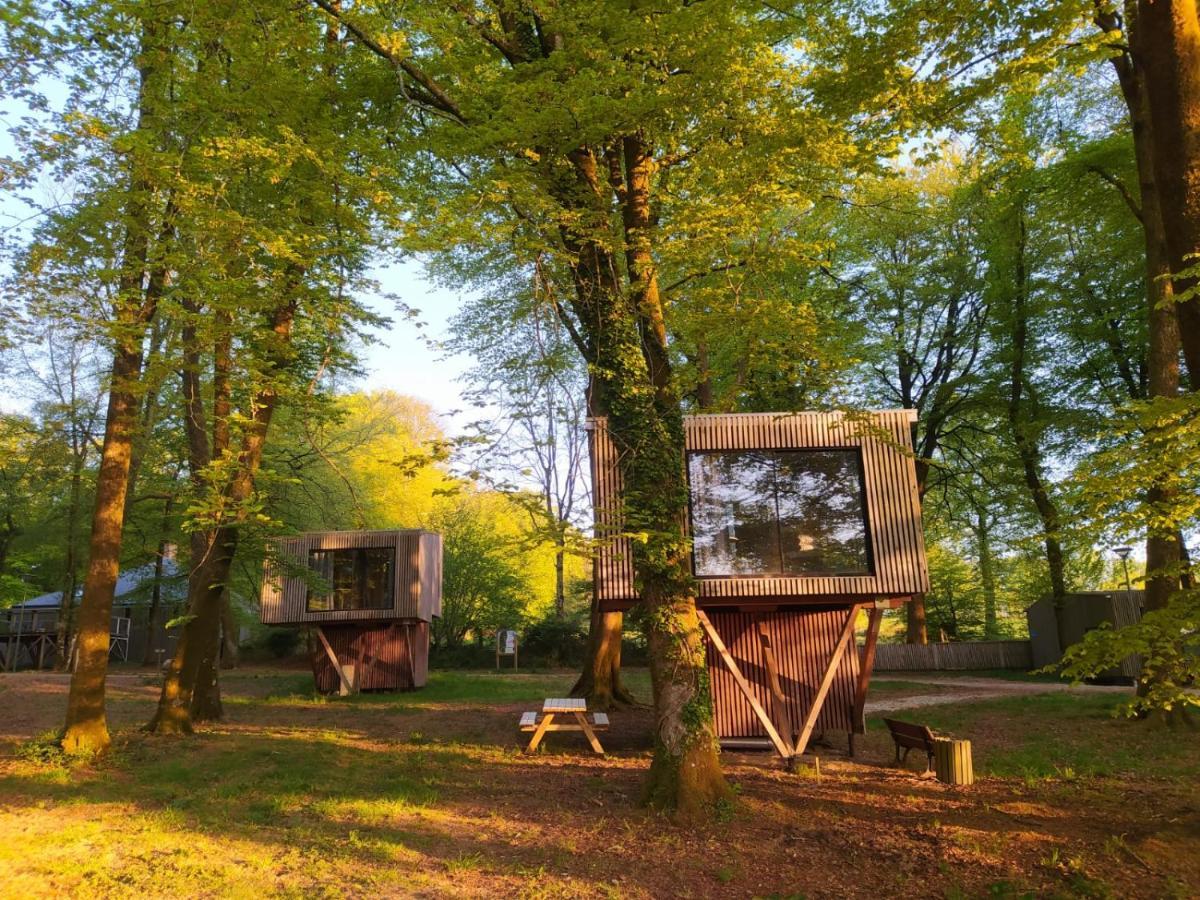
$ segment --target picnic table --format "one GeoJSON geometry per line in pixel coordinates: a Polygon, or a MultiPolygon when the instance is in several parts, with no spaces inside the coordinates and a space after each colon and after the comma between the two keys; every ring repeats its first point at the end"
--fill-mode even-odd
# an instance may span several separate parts
{"type": "Polygon", "coordinates": [[[585,734],[594,752],[602,755],[604,751],[595,732],[606,729],[609,723],[607,715],[599,712],[592,714],[590,722],[585,699],[569,698],[548,698],[544,700],[540,718],[537,712],[531,711],[523,713],[520,722],[521,731],[533,731],[526,753],[535,751],[546,733],[552,731],[577,731],[585,734]],[[555,716],[570,716],[573,721],[555,722],[555,716]]]}

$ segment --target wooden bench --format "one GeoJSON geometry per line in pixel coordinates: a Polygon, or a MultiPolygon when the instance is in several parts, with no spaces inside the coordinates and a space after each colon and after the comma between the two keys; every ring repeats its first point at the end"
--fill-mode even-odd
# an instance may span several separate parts
{"type": "MultiPolygon", "coordinates": [[[[532,711],[522,713],[520,721],[520,731],[535,731],[539,721],[540,713],[532,711]]],[[[597,712],[590,715],[592,726],[594,730],[607,730],[609,726],[609,718],[605,713],[597,712]]]]}
{"type": "Polygon", "coordinates": [[[913,749],[922,750],[927,754],[927,773],[933,769],[935,754],[935,741],[936,735],[926,726],[885,718],[884,721],[888,728],[896,747],[896,763],[901,764],[906,761],[908,753],[913,749]],[[902,747],[904,752],[902,757],[901,752],[902,747]]]}

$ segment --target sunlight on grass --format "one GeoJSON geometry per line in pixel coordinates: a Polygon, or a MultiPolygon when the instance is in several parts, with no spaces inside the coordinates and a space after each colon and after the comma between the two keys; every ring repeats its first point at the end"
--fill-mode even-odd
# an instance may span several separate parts
{"type": "MultiPolygon", "coordinates": [[[[1073,780],[1081,776],[1105,776],[1131,774],[1165,777],[1200,776],[1200,765],[1193,754],[1179,754],[1177,742],[1189,738],[1152,724],[1113,716],[1125,696],[1067,691],[897,711],[887,715],[928,725],[936,732],[974,740],[974,765],[979,774],[1035,780],[1040,779],[1073,780]]],[[[872,719],[872,727],[887,730],[881,719],[872,719]]]]}

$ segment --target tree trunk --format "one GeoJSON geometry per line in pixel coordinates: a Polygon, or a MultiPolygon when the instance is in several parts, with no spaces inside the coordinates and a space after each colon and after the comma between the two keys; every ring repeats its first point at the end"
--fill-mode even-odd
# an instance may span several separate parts
{"type": "Polygon", "coordinates": [[[1064,556],[1060,539],[1061,521],[1057,507],[1050,495],[1044,479],[1042,452],[1026,409],[1028,403],[1027,362],[1029,347],[1028,275],[1026,257],[1027,230],[1024,209],[1019,207],[1015,211],[1016,232],[1013,301],[1011,312],[1010,357],[1010,391],[1007,412],[1011,433],[1025,483],[1040,520],[1044,547],[1050,579],[1060,646],[1065,647],[1069,644],[1064,630],[1063,611],[1066,593],[1064,556]]]}
{"type": "MultiPolygon", "coordinates": [[[[1136,64],[1136,55],[1123,54],[1112,58],[1129,116],[1139,183],[1140,209],[1136,210],[1142,226],[1145,246],[1145,279],[1149,345],[1147,357],[1149,398],[1178,397],[1180,386],[1179,358],[1181,349],[1180,320],[1187,317],[1186,307],[1195,310],[1195,301],[1180,306],[1174,302],[1174,285],[1170,279],[1171,259],[1156,166],[1156,135],[1147,83],[1147,68],[1136,64]]],[[[1145,603],[1147,611],[1163,608],[1180,585],[1180,565],[1182,561],[1182,539],[1177,528],[1158,531],[1150,527],[1146,539],[1146,561],[1145,603]]],[[[1139,12],[1133,21],[1127,22],[1128,43],[1137,55],[1145,47],[1143,36],[1146,23],[1139,12]]],[[[1155,486],[1148,491],[1145,501],[1150,510],[1170,502],[1173,494],[1169,486],[1155,486]]],[[[1150,71],[1162,78],[1159,61],[1149,61],[1150,71]]],[[[1111,18],[1097,21],[1101,27],[1111,30],[1116,24],[1111,18]]],[[[1151,685],[1139,682],[1138,693],[1144,696],[1151,685]]],[[[1192,367],[1193,377],[1200,371],[1192,367]]]]}
{"type": "Polygon", "coordinates": [[[994,640],[998,634],[998,623],[996,585],[994,562],[990,537],[990,529],[985,508],[976,508],[975,534],[979,560],[979,574],[984,603],[984,640],[994,640]]]}
{"type": "Polygon", "coordinates": [[[114,357],[104,439],[97,481],[89,560],[79,618],[76,667],[71,679],[63,747],[68,753],[93,753],[106,750],[110,742],[105,713],[105,682],[108,664],[111,613],[119,567],[128,471],[137,410],[136,385],[141,365],[141,346],[122,343],[114,357]]]}
{"type": "Polygon", "coordinates": [[[587,654],[583,670],[571,690],[571,696],[587,699],[589,707],[606,711],[620,705],[636,705],[637,701],[623,686],[620,681],[624,614],[620,611],[600,612],[597,601],[593,600],[587,654]]]}
{"type": "Polygon", "coordinates": [[[557,538],[557,543],[555,555],[555,606],[556,616],[561,620],[565,614],[565,552],[561,532],[562,523],[558,523],[560,529],[560,533],[557,538]]]}
{"type": "Polygon", "coordinates": [[[72,462],[72,473],[67,515],[66,550],[64,564],[63,594],[56,622],[56,668],[60,671],[65,671],[69,664],[69,650],[72,631],[78,578],[79,562],[77,555],[78,529],[81,503],[83,458],[77,449],[72,462]]]}
{"type": "MultiPolygon", "coordinates": [[[[1200,277],[1182,274],[1200,264],[1200,172],[1200,21],[1195,0],[1138,0],[1134,58],[1143,79],[1151,124],[1154,181],[1159,199],[1169,268],[1175,276],[1174,294],[1185,295],[1200,285],[1200,277]]],[[[1181,343],[1193,386],[1200,382],[1200,296],[1191,296],[1176,305],[1181,343]]]]}
{"type": "Polygon", "coordinates": [[[143,667],[153,665],[156,661],[154,639],[159,612],[161,607],[162,583],[164,568],[164,557],[167,550],[167,543],[164,539],[159,541],[154,567],[154,583],[151,595],[151,602],[147,613],[146,630],[146,642],[143,653],[142,663],[143,667]]]}
{"type": "MultiPolygon", "coordinates": [[[[156,313],[158,296],[153,285],[143,286],[151,250],[151,215],[149,203],[154,187],[136,154],[133,158],[129,195],[124,212],[125,235],[114,315],[114,354],[104,437],[97,480],[88,566],[79,616],[76,667],[71,680],[62,746],[69,753],[103,752],[110,744],[105,712],[105,681],[108,664],[111,609],[118,575],[132,445],[137,424],[139,386],[146,329],[156,313]]],[[[139,86],[137,131],[150,141],[156,140],[155,100],[161,86],[156,83],[165,75],[158,23],[143,19],[138,61],[139,86]]]]}
{"type": "Polygon", "coordinates": [[[220,619],[221,639],[220,665],[222,669],[231,669],[237,667],[239,660],[238,629],[232,607],[231,594],[227,580],[221,603],[221,615],[220,619]]]}
{"type": "Polygon", "coordinates": [[[585,146],[569,153],[573,182],[552,188],[577,218],[562,227],[563,240],[573,259],[574,303],[592,351],[590,366],[604,396],[610,432],[621,456],[625,528],[644,537],[633,542],[633,565],[645,616],[656,719],[654,756],[644,796],[646,802],[686,820],[703,816],[711,805],[732,795],[720,769],[704,650],[695,603],[695,588],[690,566],[690,542],[684,530],[687,508],[682,411],[672,380],[661,301],[651,252],[650,180],[653,164],[648,146],[634,135],[606,147],[603,178],[595,151],[585,146]],[[619,282],[621,267],[609,249],[609,198],[616,197],[623,225],[628,292],[619,282]]]}
{"type": "MultiPolygon", "coordinates": [[[[222,518],[228,516],[227,522],[209,533],[193,535],[193,570],[189,582],[189,618],[180,636],[173,662],[166,676],[156,714],[146,728],[154,733],[191,733],[193,721],[217,720],[222,714],[219,686],[220,625],[223,596],[228,587],[238,541],[238,528],[253,491],[272,417],[279,400],[278,386],[269,379],[279,376],[291,357],[291,335],[297,306],[293,301],[276,308],[271,324],[273,365],[265,383],[254,394],[236,465],[220,498],[222,518]]],[[[203,408],[196,390],[198,383],[187,376],[198,372],[197,366],[185,366],[186,417],[192,456],[208,451],[203,429],[203,408]]],[[[214,416],[214,448],[229,442],[229,409],[223,405],[229,390],[215,383],[214,416]]],[[[219,373],[228,361],[227,343],[218,342],[215,371],[219,373]]]]}
{"type": "MultiPolygon", "coordinates": [[[[923,645],[928,643],[927,615],[925,598],[924,594],[913,594],[905,605],[906,629],[905,643],[923,645]]],[[[929,464],[918,456],[916,468],[917,476],[918,499],[922,506],[927,485],[927,477],[929,470],[929,464]]],[[[915,446],[915,424],[914,427],[914,448],[915,446]]]]}

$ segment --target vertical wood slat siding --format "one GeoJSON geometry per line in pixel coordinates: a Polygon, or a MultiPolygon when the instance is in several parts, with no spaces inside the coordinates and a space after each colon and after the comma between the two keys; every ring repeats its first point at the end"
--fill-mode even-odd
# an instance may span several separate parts
{"type": "Polygon", "coordinates": [[[917,671],[1003,669],[1026,670],[1033,668],[1032,648],[1028,640],[999,640],[924,644],[878,644],[876,649],[875,670],[880,671],[917,671]]]}
{"type": "MultiPolygon", "coordinates": [[[[1114,628],[1120,628],[1135,624],[1140,621],[1142,613],[1141,602],[1138,598],[1138,594],[1132,594],[1128,592],[1114,592],[1111,596],[1111,602],[1112,620],[1114,628]]],[[[1140,675],[1142,667],[1142,658],[1137,654],[1131,654],[1122,660],[1116,668],[1122,675],[1136,680],[1140,675]]]]}
{"type": "MultiPolygon", "coordinates": [[[[428,679],[429,627],[427,622],[414,621],[358,625],[336,624],[322,626],[322,630],[341,663],[359,665],[360,658],[375,657],[374,664],[362,663],[358,677],[360,690],[409,690],[423,687],[428,679]]],[[[317,691],[324,693],[338,692],[340,682],[331,660],[318,640],[314,639],[313,670],[317,691]]]]}
{"type": "MultiPolygon", "coordinates": [[[[901,596],[928,591],[928,577],[914,460],[910,451],[912,410],[872,412],[860,418],[831,413],[699,415],[684,418],[687,451],[718,450],[860,448],[873,574],[866,576],[725,578],[700,580],[699,595],[702,601],[753,597],[770,598],[839,596],[901,596]]],[[[602,419],[595,419],[590,438],[596,532],[600,545],[593,567],[598,600],[631,602],[637,600],[629,540],[620,536],[621,485],[618,453],[602,419]]]]}
{"type": "MultiPolygon", "coordinates": [[[[803,721],[810,707],[849,611],[848,609],[796,610],[757,614],[717,609],[708,610],[709,619],[735,659],[760,703],[771,713],[773,705],[767,679],[765,658],[757,628],[759,616],[766,624],[776,656],[782,690],[794,701],[790,709],[791,721],[796,725],[803,721]]],[[[722,738],[766,737],[766,732],[715,651],[710,644],[706,650],[717,735],[722,738]]],[[[816,730],[853,731],[852,708],[859,667],[858,655],[852,645],[842,656],[816,725],[816,730]]]]}
{"type": "Polygon", "coordinates": [[[360,531],[356,532],[318,532],[278,540],[278,553],[298,566],[307,568],[309,552],[313,550],[389,547],[396,550],[393,608],[311,611],[307,609],[307,584],[304,578],[287,576],[286,572],[267,564],[261,597],[261,619],[264,624],[290,625],[375,620],[426,619],[432,609],[440,616],[440,536],[418,531],[360,531]],[[422,573],[422,536],[437,539],[437,577],[434,581],[422,573]],[[436,591],[436,597],[426,595],[436,591]]]}
{"type": "Polygon", "coordinates": [[[424,621],[429,621],[434,617],[440,618],[442,613],[443,546],[441,535],[432,533],[421,533],[420,538],[420,550],[419,569],[421,582],[418,618],[424,621]]]}

